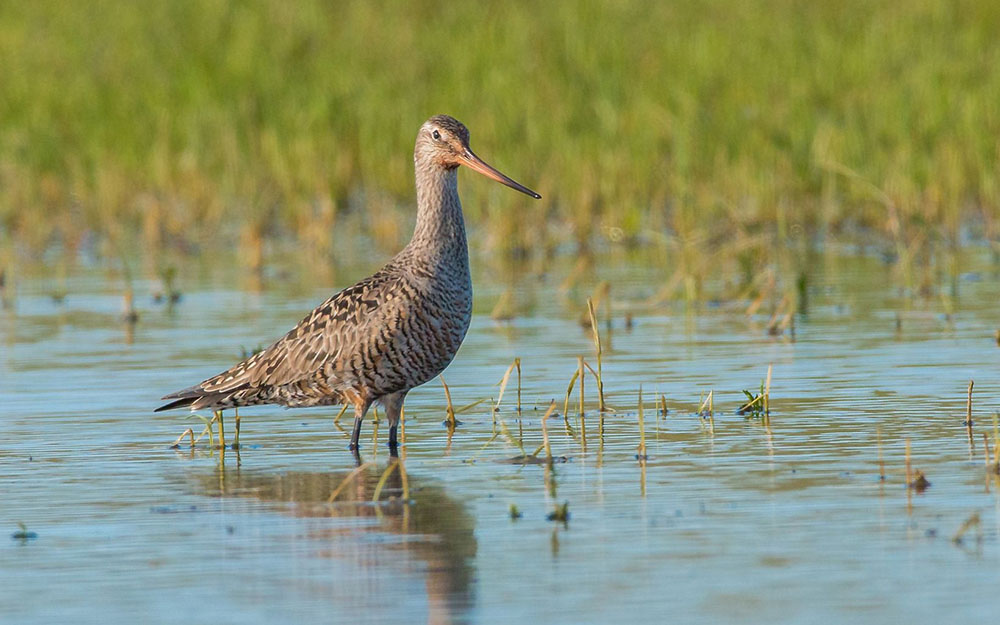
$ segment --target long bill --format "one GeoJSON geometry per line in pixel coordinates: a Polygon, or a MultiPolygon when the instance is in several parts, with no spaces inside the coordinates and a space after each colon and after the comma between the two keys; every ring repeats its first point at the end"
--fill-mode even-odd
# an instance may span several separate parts
{"type": "Polygon", "coordinates": [[[462,163],[477,172],[536,199],[541,199],[541,196],[536,192],[524,186],[510,178],[485,162],[477,156],[471,150],[466,149],[464,154],[459,157],[462,163]]]}

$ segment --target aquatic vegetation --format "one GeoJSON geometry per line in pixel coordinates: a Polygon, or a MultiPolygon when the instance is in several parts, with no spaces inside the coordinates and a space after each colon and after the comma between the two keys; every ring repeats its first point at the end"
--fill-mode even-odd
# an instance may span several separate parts
{"type": "Polygon", "coordinates": [[[762,418],[764,414],[764,409],[763,382],[761,382],[761,392],[755,394],[745,389],[741,392],[747,397],[747,401],[738,408],[737,414],[743,415],[749,418],[762,418]]]}
{"type": "Polygon", "coordinates": [[[549,513],[547,514],[546,519],[549,521],[553,521],[567,524],[570,516],[569,509],[569,502],[563,502],[565,503],[555,505],[554,509],[549,513]]]}
{"type": "Polygon", "coordinates": [[[153,292],[152,296],[154,303],[166,303],[168,307],[172,307],[180,301],[182,295],[177,288],[175,283],[177,275],[177,268],[174,264],[163,267],[160,271],[161,289],[153,292]]]}
{"type": "Polygon", "coordinates": [[[973,512],[961,525],[951,539],[953,543],[960,544],[963,542],[965,534],[971,529],[975,528],[976,532],[976,538],[977,542],[981,542],[983,538],[980,516],[978,512],[973,512]]]}
{"type": "Polygon", "coordinates": [[[190,447],[193,448],[195,447],[195,441],[193,429],[188,428],[183,432],[182,432],[170,447],[176,449],[178,449],[182,440],[183,440],[185,436],[190,436],[190,447]]]}
{"type": "Polygon", "coordinates": [[[443,375],[438,377],[444,390],[446,401],[446,417],[445,424],[449,430],[454,430],[454,428],[461,423],[456,418],[456,413],[453,406],[450,390],[443,375]]]}
{"type": "MultiPolygon", "coordinates": [[[[81,282],[67,282],[73,312],[88,305],[104,310],[72,318],[46,296],[54,278],[20,279],[19,313],[0,313],[0,381],[19,389],[59,375],[44,404],[11,392],[4,427],[9,508],[49,542],[58,538],[58,573],[78,576],[84,588],[56,584],[49,595],[37,596],[52,568],[52,550],[26,547],[5,571],[25,613],[45,611],[50,595],[69,614],[91,614],[102,593],[121,589],[121,558],[100,558],[108,545],[93,540],[94,528],[126,528],[131,539],[115,542],[115,552],[129,561],[158,563],[128,569],[138,588],[169,587],[198,596],[207,569],[217,571],[214,608],[251,622],[265,622],[276,608],[302,620],[320,620],[334,608],[345,620],[394,620],[383,598],[397,592],[403,606],[458,606],[451,620],[615,620],[614,607],[587,589],[621,587],[622,571],[641,571],[627,591],[643,620],[657,620],[659,605],[642,600],[668,581],[677,591],[678,618],[734,620],[730,611],[705,614],[726,587],[765,597],[778,579],[808,579],[814,588],[789,607],[835,621],[871,598],[857,583],[858,562],[874,561],[894,585],[934,575],[969,589],[969,600],[947,606],[938,616],[972,622],[989,607],[989,565],[996,552],[997,452],[990,422],[998,394],[990,370],[996,281],[965,280],[953,331],[945,328],[934,299],[911,303],[884,283],[891,270],[867,252],[860,266],[831,255],[818,264],[811,317],[798,316],[799,344],[771,340],[760,331],[784,293],[765,296],[756,319],[744,317],[745,302],[677,303],[642,311],[633,334],[621,333],[621,310],[655,291],[629,256],[616,250],[604,268],[620,263],[610,333],[602,305],[593,302],[602,341],[606,399],[618,409],[597,432],[595,386],[582,407],[591,427],[584,444],[576,421],[577,380],[594,381],[579,355],[596,369],[591,335],[577,324],[585,287],[564,298],[548,297],[562,271],[535,285],[513,288],[536,308],[507,328],[483,318],[504,284],[488,284],[468,346],[446,375],[455,413],[466,422],[447,443],[441,426],[447,398],[432,383],[408,400],[398,466],[386,458],[384,438],[359,470],[330,435],[336,408],[295,413],[263,408],[253,413],[265,443],[242,450],[242,464],[218,462],[215,421],[144,416],[140,402],[175,369],[193,371],[232,351],[243,334],[274,326],[315,292],[282,285],[263,292],[212,292],[234,283],[223,276],[202,274],[175,316],[158,307],[144,313],[136,346],[120,346],[120,277],[98,265],[81,282]],[[771,361],[782,368],[774,382],[780,421],[773,434],[735,414],[737,408],[771,389],[746,386],[771,361]],[[538,588],[553,601],[526,613],[509,613],[504,597],[538,588]],[[121,397],[105,405],[93,383],[113,375],[121,397]],[[907,321],[906,336],[892,336],[892,318],[898,309],[907,321]],[[958,404],[972,372],[977,372],[971,403],[958,404]],[[903,440],[912,439],[909,476],[904,475],[903,440]],[[967,449],[968,416],[981,451],[967,449]],[[490,592],[475,594],[476,580],[490,579],[490,592]],[[921,473],[935,488],[918,495],[921,473]],[[177,356],[164,355],[163,345],[177,345],[177,356]],[[405,470],[410,471],[412,500],[406,494],[405,470]],[[513,421],[519,402],[524,432],[513,421]],[[572,508],[572,533],[563,528],[572,508]],[[459,405],[480,400],[465,414],[459,405]]],[[[913,593],[882,593],[865,615],[889,623],[912,612],[913,593]]],[[[979,263],[963,260],[963,270],[991,276],[996,264],[981,253],[979,263]]],[[[134,609],[156,609],[156,602],[137,590],[134,609]]]]}
{"type": "Polygon", "coordinates": [[[714,390],[710,390],[707,396],[703,397],[696,414],[701,418],[703,424],[707,421],[709,428],[709,433],[713,434],[715,433],[714,410],[714,390]]]}
{"type": "Polygon", "coordinates": [[[748,400],[738,408],[737,413],[748,418],[757,418],[761,419],[765,426],[770,426],[770,389],[772,373],[772,365],[769,365],[765,379],[761,381],[759,392],[755,394],[746,389],[742,391],[748,400]]]}
{"type": "Polygon", "coordinates": [[[923,472],[912,467],[911,458],[911,449],[910,438],[905,439],[905,455],[904,459],[905,467],[905,483],[908,490],[911,489],[918,493],[922,493],[931,485],[923,472]]]}
{"type": "Polygon", "coordinates": [[[264,345],[258,343],[255,347],[251,348],[240,346],[239,351],[239,359],[246,359],[251,357],[262,351],[265,347],[264,345]]]}
{"type": "Polygon", "coordinates": [[[139,319],[139,315],[134,306],[134,297],[132,289],[128,288],[123,295],[122,315],[121,316],[122,321],[127,325],[131,326],[136,324],[139,319]]]}
{"type": "Polygon", "coordinates": [[[974,381],[970,379],[968,387],[967,396],[966,417],[964,423],[967,429],[967,433],[970,450],[974,449],[973,427],[972,410],[974,381]]]}
{"type": "Polygon", "coordinates": [[[603,353],[600,333],[592,299],[588,298],[587,304],[590,322],[590,328],[592,333],[595,350],[597,366],[597,371],[594,373],[596,380],[598,392],[599,412],[604,413],[607,409],[605,402],[602,369],[602,357],[603,353]]]}
{"type": "Polygon", "coordinates": [[[18,530],[11,534],[11,538],[25,543],[38,537],[36,532],[28,530],[26,526],[23,522],[18,522],[19,530],[18,530]]]}
{"type": "Polygon", "coordinates": [[[638,410],[637,415],[639,434],[639,443],[637,449],[636,459],[643,463],[648,459],[646,447],[645,432],[644,415],[642,391],[642,387],[640,385],[638,399],[638,410]]]}

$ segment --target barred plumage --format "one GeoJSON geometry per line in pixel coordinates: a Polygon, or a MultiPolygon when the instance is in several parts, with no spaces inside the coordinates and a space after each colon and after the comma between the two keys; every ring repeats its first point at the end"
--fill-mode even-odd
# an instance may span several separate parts
{"type": "Polygon", "coordinates": [[[457,189],[457,166],[464,165],[531,196],[541,197],[483,162],[470,150],[468,129],[452,117],[440,115],[425,121],[418,134],[414,154],[418,212],[412,240],[378,272],[329,298],[274,344],[223,372],[192,387],[164,396],[164,400],[173,400],[156,411],[182,407],[218,410],[266,403],[295,407],[350,403],[356,412],[351,448],[356,450],[362,421],[370,405],[378,400],[385,406],[390,428],[389,445],[395,451],[397,427],[405,393],[439,375],[455,356],[471,321],[472,291],[465,226],[457,189]]]}

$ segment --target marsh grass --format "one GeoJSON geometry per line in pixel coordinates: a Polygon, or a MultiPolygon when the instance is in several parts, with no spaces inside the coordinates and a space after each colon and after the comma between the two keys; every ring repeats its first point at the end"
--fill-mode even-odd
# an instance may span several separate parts
{"type": "Polygon", "coordinates": [[[715,433],[714,410],[714,390],[710,390],[707,396],[703,396],[696,414],[701,418],[703,424],[707,421],[709,428],[710,435],[715,433]]]}
{"type": "Polygon", "coordinates": [[[492,405],[492,411],[494,422],[496,421],[502,399],[506,389],[512,373],[516,371],[517,375],[516,404],[516,411],[518,423],[519,440],[523,438],[523,425],[521,417],[521,365],[520,358],[515,358],[511,365],[508,367],[498,385],[499,391],[496,403],[492,405]]]}
{"type": "Polygon", "coordinates": [[[512,253],[553,250],[552,239],[588,249],[596,240],[627,245],[657,241],[677,260],[676,286],[687,299],[698,299],[722,249],[756,267],[767,265],[793,238],[823,238],[874,231],[889,243],[910,283],[929,245],[960,243],[963,224],[992,241],[1000,234],[998,149],[1000,85],[1000,4],[970,0],[823,3],[780,0],[765,3],[659,2],[460,3],[443,12],[426,0],[384,3],[264,2],[236,4],[192,0],[146,3],[71,3],[42,0],[0,6],[0,246],[37,253],[55,244],[71,255],[96,236],[102,255],[139,255],[238,244],[248,265],[261,268],[272,240],[294,240],[305,257],[324,260],[334,251],[332,232],[366,233],[379,248],[396,248],[407,235],[413,196],[410,152],[416,127],[431,114],[448,111],[467,122],[484,157],[539,189],[544,198],[537,210],[521,211],[526,199],[484,182],[462,182],[467,215],[484,248],[512,253]]]}
{"type": "Polygon", "coordinates": [[[743,415],[747,418],[759,418],[766,427],[770,427],[770,389],[773,369],[773,365],[769,365],[765,379],[761,381],[759,392],[755,394],[746,389],[742,391],[747,399],[737,410],[737,414],[743,415]]]}
{"type": "Polygon", "coordinates": [[[569,422],[569,403],[576,383],[580,376],[580,368],[578,367],[574,372],[568,384],[564,400],[563,409],[562,414],[563,414],[565,429],[568,435],[572,435],[572,428],[569,422]]]}
{"type": "Polygon", "coordinates": [[[603,414],[607,409],[604,396],[603,376],[602,369],[603,354],[602,343],[594,304],[592,299],[588,298],[587,303],[587,307],[589,315],[590,327],[594,343],[597,368],[596,373],[592,368],[590,369],[595,376],[598,392],[599,412],[603,414]]]}
{"type": "Polygon", "coordinates": [[[982,542],[983,538],[983,534],[980,515],[978,512],[974,512],[962,523],[952,538],[952,542],[959,545],[963,542],[965,534],[971,529],[975,528],[976,532],[976,538],[977,542],[982,542]]]}
{"type": "Polygon", "coordinates": [[[211,449],[215,449],[214,440],[214,434],[212,426],[215,424],[215,417],[210,419],[196,413],[188,415],[188,418],[194,418],[199,420],[202,422],[204,427],[199,436],[191,441],[191,447],[194,447],[206,434],[209,438],[209,446],[211,449]]]}
{"type": "Polygon", "coordinates": [[[964,424],[966,425],[970,454],[974,452],[973,421],[972,416],[973,394],[974,380],[970,380],[968,386],[967,395],[966,418],[964,424]]]}
{"type": "Polygon", "coordinates": [[[176,440],[172,443],[170,447],[174,449],[178,449],[182,440],[183,440],[185,436],[190,436],[190,448],[195,448],[195,440],[194,433],[192,428],[188,428],[180,434],[176,440]]]}
{"type": "Polygon", "coordinates": [[[565,503],[555,505],[553,511],[549,513],[546,517],[547,520],[563,523],[564,525],[568,524],[570,515],[569,512],[569,502],[563,502],[565,503]]]}
{"type": "Polygon", "coordinates": [[[439,376],[445,394],[446,402],[446,419],[445,424],[449,430],[454,430],[458,423],[452,401],[450,390],[443,376],[439,376]]]}
{"type": "Polygon", "coordinates": [[[882,444],[881,427],[876,427],[876,447],[877,461],[879,468],[879,479],[880,483],[884,483],[886,480],[885,466],[883,454],[882,444]]]}
{"type": "Polygon", "coordinates": [[[335,425],[339,425],[340,421],[346,412],[349,406],[349,404],[345,402],[341,407],[341,408],[338,412],[333,421],[335,425]]]}
{"type": "Polygon", "coordinates": [[[638,443],[636,458],[639,462],[644,464],[647,459],[644,416],[642,388],[640,384],[638,399],[638,411],[637,415],[639,435],[639,445],[638,443]]]}
{"type": "Polygon", "coordinates": [[[38,537],[37,533],[28,529],[25,523],[19,521],[17,524],[19,529],[11,534],[12,539],[25,543],[38,537]]]}

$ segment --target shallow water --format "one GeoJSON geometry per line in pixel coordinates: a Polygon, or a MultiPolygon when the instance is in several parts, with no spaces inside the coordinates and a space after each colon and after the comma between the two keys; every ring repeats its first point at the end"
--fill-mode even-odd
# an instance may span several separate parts
{"type": "MultiPolygon", "coordinates": [[[[811,273],[809,310],[796,320],[796,338],[767,336],[765,314],[747,318],[743,304],[640,306],[667,279],[659,268],[614,257],[598,262],[598,275],[614,283],[615,308],[603,366],[609,404],[618,411],[605,417],[601,439],[593,379],[587,378],[586,452],[575,415],[570,437],[560,416],[547,422],[553,454],[567,459],[551,468],[507,462],[522,451],[503,434],[493,439],[493,419],[486,403],[458,416],[463,423],[448,442],[441,385],[434,381],[407,397],[405,461],[383,481],[379,503],[371,502],[390,458],[366,424],[363,468],[356,475],[345,432],[331,425],[335,410],[246,409],[240,452],[169,446],[185,428],[203,426],[181,412],[151,414],[160,396],[227,368],[246,349],[279,336],[332,290],[364,275],[365,268],[343,270],[320,286],[275,278],[261,291],[219,272],[182,271],[185,296],[172,311],[150,300],[153,282],[136,284],[140,321],[131,332],[120,323],[120,280],[91,266],[74,269],[59,283],[39,272],[19,280],[14,310],[0,311],[0,530],[0,623],[538,622],[563,623],[677,620],[683,622],[983,622],[996,614],[992,594],[1000,577],[1000,486],[985,479],[982,440],[1000,400],[996,340],[999,268],[974,249],[960,258],[961,273],[943,289],[955,311],[947,317],[942,298],[903,297],[895,287],[893,269],[877,257],[840,254],[817,263],[811,273]],[[735,415],[745,389],[757,388],[772,363],[772,427],[735,415]],[[914,464],[932,484],[920,495],[904,487],[903,452],[909,437],[914,464]],[[975,450],[970,452],[964,422],[966,385],[975,378],[975,450]],[[643,385],[647,466],[638,464],[637,395],[643,385]],[[714,390],[714,434],[694,412],[707,391],[714,390]],[[957,545],[950,538],[975,511],[982,521],[957,545]],[[568,524],[545,520],[549,511],[568,501],[568,524]],[[29,541],[9,538],[20,522],[38,535],[29,541]],[[880,481],[876,432],[880,432],[887,479],[880,481]],[[670,414],[656,415],[654,396],[666,396],[670,414]],[[634,308],[635,327],[624,329],[623,309],[634,308]],[[58,304],[48,294],[64,288],[68,297],[58,304]],[[524,514],[512,521],[510,503],[524,514]]],[[[542,441],[540,418],[550,399],[561,401],[580,354],[593,363],[591,338],[577,324],[586,291],[558,289],[571,267],[493,273],[478,262],[476,319],[460,354],[445,374],[457,407],[498,394],[497,383],[514,356],[522,358],[523,446],[530,454],[542,441]],[[524,313],[505,325],[491,321],[489,310],[510,285],[524,313]]],[[[519,433],[512,380],[498,415],[515,438],[519,433]]]]}

